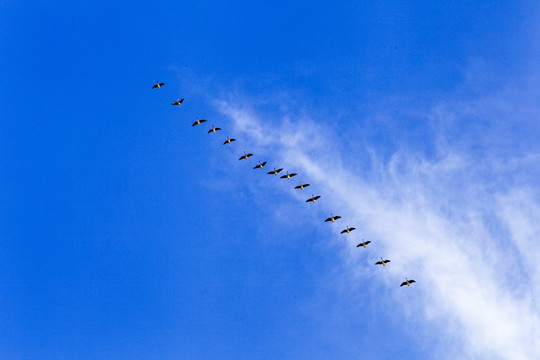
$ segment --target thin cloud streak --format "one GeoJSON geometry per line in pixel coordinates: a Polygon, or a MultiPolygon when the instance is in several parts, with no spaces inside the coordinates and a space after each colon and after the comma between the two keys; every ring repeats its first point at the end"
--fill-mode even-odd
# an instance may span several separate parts
{"type": "MultiPolygon", "coordinates": [[[[456,335],[458,343],[446,344],[444,352],[450,359],[458,355],[474,358],[499,359],[534,359],[540,352],[540,317],[536,300],[539,294],[540,268],[536,261],[540,256],[540,227],[537,220],[540,216],[537,187],[512,184],[498,185],[491,180],[505,172],[496,161],[478,167],[478,160],[459,150],[446,147],[434,161],[400,149],[386,164],[376,157],[375,148],[365,150],[373,156],[368,160],[357,160],[358,164],[349,162],[350,157],[336,140],[333,131],[307,119],[292,125],[287,119],[280,125],[263,123],[251,108],[219,102],[218,109],[232,120],[235,132],[252,149],[302,174],[319,189],[324,189],[324,212],[339,208],[346,212],[348,225],[357,227],[365,239],[373,240],[369,254],[358,252],[352,240],[347,241],[348,257],[345,261],[364,273],[380,253],[393,261],[384,279],[396,302],[402,301],[396,286],[405,276],[414,277],[418,282],[415,290],[422,293],[417,299],[422,308],[427,328],[439,323],[449,333],[456,335]],[[364,161],[369,161],[369,171],[362,174],[354,167],[365,166],[364,161]]],[[[519,162],[537,158],[536,154],[526,154],[513,161],[512,170],[520,169],[519,162]]],[[[298,192],[291,191],[291,196],[301,198],[298,192]]],[[[444,117],[439,106],[436,117],[444,117]]]]}

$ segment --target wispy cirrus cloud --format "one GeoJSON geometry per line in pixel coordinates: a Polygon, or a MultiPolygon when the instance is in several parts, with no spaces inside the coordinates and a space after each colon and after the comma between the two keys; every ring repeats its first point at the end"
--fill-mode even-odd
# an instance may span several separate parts
{"type": "MultiPolygon", "coordinates": [[[[406,276],[413,276],[418,282],[416,300],[423,310],[420,314],[427,328],[437,324],[441,336],[451,335],[452,341],[439,350],[449,358],[463,357],[493,359],[535,359],[540,353],[540,313],[537,301],[540,290],[540,266],[536,261],[540,256],[540,188],[535,175],[540,173],[538,148],[515,146],[520,139],[534,144],[527,129],[539,129],[522,116],[540,115],[540,109],[523,99],[514,107],[511,100],[499,94],[469,101],[459,100],[440,102],[422,114],[431,153],[413,150],[405,143],[397,145],[387,161],[378,155],[379,143],[366,141],[362,146],[363,157],[351,155],[350,148],[359,149],[353,138],[343,142],[335,130],[306,116],[295,117],[285,112],[275,119],[265,121],[249,103],[217,101],[218,109],[232,120],[235,132],[248,147],[291,169],[296,169],[325,191],[324,214],[334,208],[346,209],[349,224],[362,229],[363,237],[374,241],[371,248],[393,260],[384,279],[396,302],[402,301],[395,286],[406,276]],[[522,126],[513,129],[509,116],[520,116],[522,126]],[[492,116],[497,116],[497,121],[491,123],[492,116]]],[[[365,270],[373,265],[356,248],[356,242],[348,241],[344,261],[354,270],[365,270]]],[[[297,192],[291,192],[291,196],[299,196],[297,192]]]]}

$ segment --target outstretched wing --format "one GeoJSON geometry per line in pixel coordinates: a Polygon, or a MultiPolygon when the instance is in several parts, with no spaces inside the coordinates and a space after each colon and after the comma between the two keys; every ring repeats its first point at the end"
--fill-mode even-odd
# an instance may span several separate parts
{"type": "Polygon", "coordinates": [[[317,200],[322,196],[315,196],[314,199],[317,200]]]}
{"type": "Polygon", "coordinates": [[[374,264],[376,265],[381,265],[384,263],[381,261],[379,261],[374,264]]]}
{"type": "Polygon", "coordinates": [[[332,221],[332,220],[331,216],[330,218],[328,218],[324,221],[327,222],[332,221]]]}
{"type": "Polygon", "coordinates": [[[403,282],[400,286],[401,287],[407,285],[407,282],[403,282]]]}

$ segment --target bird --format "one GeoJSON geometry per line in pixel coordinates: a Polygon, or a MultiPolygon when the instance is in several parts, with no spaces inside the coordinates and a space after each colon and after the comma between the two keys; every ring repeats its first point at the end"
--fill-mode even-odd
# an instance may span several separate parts
{"type": "Polygon", "coordinates": [[[304,184],[300,183],[300,185],[296,186],[295,189],[300,189],[302,190],[306,187],[310,186],[310,184],[304,184]]]}
{"type": "Polygon", "coordinates": [[[212,129],[209,130],[208,133],[215,133],[217,131],[221,130],[221,128],[217,128],[213,126],[212,125],[212,129]]]}
{"type": "Polygon", "coordinates": [[[164,83],[159,83],[159,81],[156,81],[156,85],[153,86],[152,89],[157,88],[159,88],[165,85],[164,83]]]}
{"type": "Polygon", "coordinates": [[[362,239],[363,242],[358,244],[357,247],[363,246],[365,249],[367,245],[371,243],[371,241],[364,241],[364,239],[362,239]]]}
{"type": "Polygon", "coordinates": [[[381,258],[381,261],[376,262],[375,265],[381,265],[385,266],[385,264],[390,262],[390,260],[383,260],[383,258],[381,258]]]}
{"type": "Polygon", "coordinates": [[[254,167],[254,169],[260,168],[261,169],[265,166],[267,162],[265,161],[261,163],[259,160],[259,164],[254,167]]]}
{"type": "Polygon", "coordinates": [[[250,153],[248,154],[247,155],[245,151],[244,150],[244,155],[239,158],[239,160],[246,159],[246,160],[250,157],[254,155],[250,153]]]}
{"type": "Polygon", "coordinates": [[[410,279],[412,280],[408,280],[406,277],[406,281],[401,284],[400,287],[405,286],[405,285],[410,286],[411,284],[416,282],[417,281],[410,279]]]}
{"type": "Polygon", "coordinates": [[[182,97],[182,99],[176,98],[178,99],[170,104],[172,105],[181,106],[184,100],[182,97]]]}
{"type": "Polygon", "coordinates": [[[341,218],[341,216],[333,216],[333,214],[330,215],[332,216],[328,218],[324,221],[326,222],[331,221],[332,223],[336,222],[334,221],[337,220],[341,218]]]}
{"type": "Polygon", "coordinates": [[[348,234],[352,231],[356,229],[353,227],[349,228],[347,225],[346,230],[345,228],[342,232],[341,230],[341,234],[345,233],[349,233],[348,234]]]}
{"type": "Polygon", "coordinates": [[[287,174],[280,177],[280,178],[285,179],[291,180],[290,179],[290,178],[295,176],[298,174],[294,173],[289,174],[287,170],[287,174]]]}
{"type": "Polygon", "coordinates": [[[274,170],[267,173],[267,174],[276,175],[284,169],[281,168],[277,169],[277,171],[274,167],[274,170]]]}
{"type": "Polygon", "coordinates": [[[312,197],[309,199],[305,201],[307,202],[311,202],[315,203],[317,199],[318,199],[322,196],[318,196],[320,195],[314,196],[312,193],[312,197]]]}
{"type": "Polygon", "coordinates": [[[227,137],[227,140],[222,144],[224,145],[229,144],[234,141],[236,141],[236,139],[227,137]]]}
{"type": "Polygon", "coordinates": [[[197,118],[197,119],[192,125],[192,127],[197,125],[201,125],[200,124],[207,121],[208,120],[202,119],[197,118]]]}

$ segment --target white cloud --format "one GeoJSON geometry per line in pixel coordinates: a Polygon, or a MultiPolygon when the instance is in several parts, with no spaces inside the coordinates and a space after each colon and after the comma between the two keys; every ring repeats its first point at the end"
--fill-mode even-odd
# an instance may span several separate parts
{"type": "MultiPolygon", "coordinates": [[[[426,157],[402,147],[386,163],[376,155],[376,145],[366,143],[364,155],[371,156],[359,158],[350,153],[334,131],[306,118],[293,122],[285,118],[279,123],[262,121],[254,110],[222,101],[218,103],[220,111],[232,118],[237,136],[254,151],[265,154],[274,161],[305,175],[319,190],[324,189],[324,214],[335,208],[347,209],[347,224],[361,229],[364,238],[374,241],[370,249],[393,260],[384,279],[397,302],[402,301],[396,285],[407,275],[418,280],[416,290],[422,295],[414,299],[423,305],[426,324],[445,324],[444,328],[458,343],[446,344],[445,351],[454,347],[460,350],[447,352],[447,356],[454,359],[457,354],[477,359],[536,359],[540,353],[540,312],[536,300],[540,294],[540,209],[538,182],[531,181],[530,172],[538,173],[538,168],[528,169],[531,165],[538,167],[538,154],[532,150],[515,156],[505,154],[502,167],[496,154],[480,158],[464,143],[454,147],[447,141],[440,141],[435,156],[426,157]]],[[[427,117],[442,122],[449,117],[454,123],[463,113],[447,111],[447,104],[435,108],[427,117]]],[[[348,252],[346,262],[357,269],[366,267],[352,241],[347,244],[348,252]]],[[[492,116],[474,109],[480,104],[470,103],[462,107],[467,115],[492,116]]],[[[304,200],[297,191],[290,194],[304,200]]],[[[434,134],[438,142],[442,136],[434,134]]]]}

